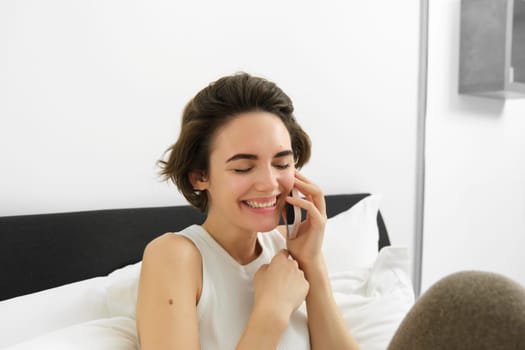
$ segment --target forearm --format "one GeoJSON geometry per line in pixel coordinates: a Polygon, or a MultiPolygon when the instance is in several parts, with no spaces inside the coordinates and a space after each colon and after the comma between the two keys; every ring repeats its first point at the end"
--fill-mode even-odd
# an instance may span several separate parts
{"type": "Polygon", "coordinates": [[[334,298],[324,259],[321,258],[319,261],[303,268],[307,279],[310,284],[310,289],[306,300],[311,346],[313,350],[326,349],[346,349],[353,350],[358,349],[358,346],[348,330],[345,322],[338,308],[334,298]]]}
{"type": "Polygon", "coordinates": [[[246,327],[236,348],[236,350],[250,349],[251,350],[261,350],[276,349],[282,335],[288,324],[288,320],[273,313],[267,308],[259,307],[255,307],[251,315],[246,327]]]}

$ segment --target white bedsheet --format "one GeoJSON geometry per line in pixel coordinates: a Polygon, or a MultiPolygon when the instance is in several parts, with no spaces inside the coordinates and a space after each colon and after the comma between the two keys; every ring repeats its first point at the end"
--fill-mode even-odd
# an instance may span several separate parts
{"type": "Polygon", "coordinates": [[[136,334],[135,320],[124,317],[116,317],[114,318],[106,318],[94,320],[53,331],[37,337],[25,342],[9,347],[8,350],[105,350],[138,350],[136,334]]]}
{"type": "Polygon", "coordinates": [[[106,290],[107,280],[104,276],[90,279],[27,295],[10,299],[0,302],[0,349],[5,347],[58,329],[92,320],[105,318],[109,316],[106,300],[106,290]]]}

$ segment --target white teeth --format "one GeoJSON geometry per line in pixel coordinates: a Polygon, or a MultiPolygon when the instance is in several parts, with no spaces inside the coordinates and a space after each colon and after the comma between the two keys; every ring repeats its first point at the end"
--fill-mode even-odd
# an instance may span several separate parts
{"type": "Polygon", "coordinates": [[[264,208],[273,207],[276,203],[276,197],[273,201],[265,203],[254,202],[246,201],[244,202],[249,206],[253,208],[264,208]]]}

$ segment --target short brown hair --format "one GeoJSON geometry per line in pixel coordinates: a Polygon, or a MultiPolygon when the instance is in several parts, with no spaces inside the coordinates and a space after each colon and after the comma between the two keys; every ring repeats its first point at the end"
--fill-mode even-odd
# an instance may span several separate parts
{"type": "Polygon", "coordinates": [[[160,175],[166,180],[170,179],[176,184],[180,191],[191,204],[202,211],[206,211],[208,204],[207,193],[195,190],[189,178],[189,173],[196,170],[208,175],[211,145],[216,130],[234,117],[242,113],[253,111],[263,111],[271,113],[277,116],[282,120],[290,135],[295,164],[296,168],[300,168],[310,159],[311,145],[310,139],[296,121],[293,115],[293,105],[291,99],[274,83],[262,78],[252,76],[246,73],[240,73],[224,77],[210,84],[199,92],[186,106],[183,112],[180,133],[178,141],[166,150],[167,160],[159,159],[160,175]]]}

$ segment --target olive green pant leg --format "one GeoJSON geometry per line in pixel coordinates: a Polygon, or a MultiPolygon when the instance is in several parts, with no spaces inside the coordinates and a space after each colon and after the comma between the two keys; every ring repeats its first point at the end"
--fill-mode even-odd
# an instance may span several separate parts
{"type": "Polygon", "coordinates": [[[525,291],[524,287],[510,279],[494,273],[475,271],[466,271],[453,274],[442,279],[429,288],[417,301],[403,320],[389,345],[388,350],[407,350],[416,349],[420,350],[455,349],[467,350],[474,349],[478,350],[491,349],[525,349],[525,291]]]}

